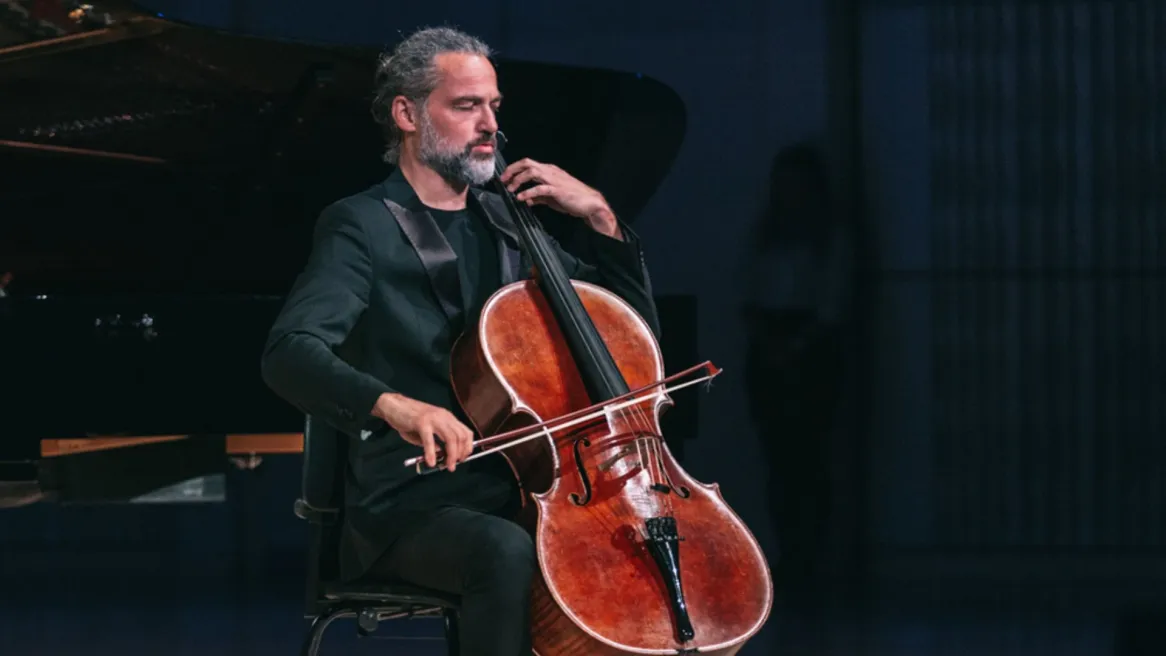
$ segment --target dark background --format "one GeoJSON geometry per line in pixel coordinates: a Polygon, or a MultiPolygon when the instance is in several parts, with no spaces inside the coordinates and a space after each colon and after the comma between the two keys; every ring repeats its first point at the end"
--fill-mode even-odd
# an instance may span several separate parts
{"type": "MultiPolygon", "coordinates": [[[[834,507],[814,601],[784,603],[742,654],[1165,654],[1166,445],[1166,283],[1166,2],[741,0],[648,2],[384,1],[307,2],[176,0],[149,3],[168,17],[265,35],[380,47],[420,25],[450,22],[481,36],[510,58],[641,72],[673,88],[683,100],[687,131],[670,173],[636,221],[659,294],[695,300],[695,358],[711,360],[726,372],[700,400],[699,423],[684,446],[684,466],[700,480],[714,481],[772,554],[777,543],[764,504],[765,468],[745,409],[738,262],[745,247],[747,224],[764,203],[769,161],[780,147],[808,139],[825,148],[845,206],[862,228],[858,319],[848,337],[848,383],[832,455],[834,507]]],[[[298,481],[298,458],[271,458],[255,471],[228,475],[229,502],[215,505],[72,508],[37,506],[0,513],[2,653],[290,653],[306,625],[300,617],[304,528],[290,512],[298,481]]],[[[431,642],[353,643],[345,626],[329,639],[333,653],[439,653],[431,642]]],[[[420,621],[385,631],[436,635],[436,626],[420,621]]]]}

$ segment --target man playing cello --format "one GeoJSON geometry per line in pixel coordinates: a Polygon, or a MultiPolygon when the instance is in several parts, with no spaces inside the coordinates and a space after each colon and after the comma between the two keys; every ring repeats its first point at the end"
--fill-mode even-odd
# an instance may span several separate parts
{"type": "MultiPolygon", "coordinates": [[[[473,434],[450,386],[449,353],[458,336],[473,325],[492,292],[525,276],[512,224],[498,195],[476,188],[493,178],[498,112],[502,101],[488,47],[479,40],[450,28],[414,32],[378,63],[373,116],[384,127],[388,145],[386,160],[396,168],[384,182],[327,206],[317,222],[311,253],[270,333],[262,361],[262,377],[276,393],[347,440],[346,497],[340,559],[343,579],[400,580],[462,596],[460,638],[463,654],[510,656],[530,653],[530,585],[537,566],[533,544],[525,530],[508,519],[520,504],[515,478],[506,461],[496,454],[457,465],[471,453],[473,434]],[[448,472],[423,478],[401,464],[419,454],[433,467],[438,442],[444,451],[448,472]]],[[[571,278],[601,285],[629,302],[659,336],[658,319],[639,242],[598,192],[553,165],[523,159],[507,167],[500,180],[529,205],[539,204],[586,222],[594,262],[586,263],[559,247],[557,255],[571,278]]]]}

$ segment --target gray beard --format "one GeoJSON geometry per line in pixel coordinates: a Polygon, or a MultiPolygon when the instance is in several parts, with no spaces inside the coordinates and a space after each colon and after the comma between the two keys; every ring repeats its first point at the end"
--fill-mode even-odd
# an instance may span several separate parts
{"type": "Polygon", "coordinates": [[[456,185],[482,185],[494,176],[495,163],[493,153],[483,156],[472,153],[473,143],[460,150],[440,137],[422,111],[419,160],[449,182],[456,185]]]}

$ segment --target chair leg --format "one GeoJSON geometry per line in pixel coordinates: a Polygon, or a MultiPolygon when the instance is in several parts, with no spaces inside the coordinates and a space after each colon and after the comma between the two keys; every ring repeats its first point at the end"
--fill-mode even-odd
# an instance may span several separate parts
{"type": "Polygon", "coordinates": [[[352,616],[356,614],[351,611],[344,609],[336,609],[326,614],[317,616],[312,623],[308,635],[306,636],[301,649],[301,656],[317,656],[319,650],[321,645],[324,633],[330,624],[341,617],[352,616]]]}
{"type": "Polygon", "coordinates": [[[447,652],[448,656],[459,656],[460,654],[458,615],[458,610],[448,608],[443,611],[445,627],[445,635],[447,646],[447,652]]]}

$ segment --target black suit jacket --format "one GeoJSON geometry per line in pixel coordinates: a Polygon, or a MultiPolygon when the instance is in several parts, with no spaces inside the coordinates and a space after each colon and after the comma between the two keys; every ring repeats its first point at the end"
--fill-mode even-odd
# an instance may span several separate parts
{"type": "MultiPolygon", "coordinates": [[[[466,327],[456,255],[404,176],[397,170],[385,182],[325,207],[315,227],[311,252],[271,330],[262,359],[262,375],[267,385],[288,402],[331,427],[347,444],[345,520],[340,558],[341,574],[347,580],[361,575],[392,540],[393,491],[417,475],[401,462],[423,452],[370,414],[381,393],[396,392],[461,414],[449,380],[449,354],[455,340],[466,327]]],[[[599,284],[625,299],[642,315],[659,338],[659,324],[639,240],[623,223],[624,242],[588,230],[592,263],[582,261],[555,243],[557,254],[571,278],[599,284]]],[[[504,285],[527,277],[531,265],[520,253],[518,239],[500,195],[473,188],[469,198],[494,226],[504,285]]]]}

